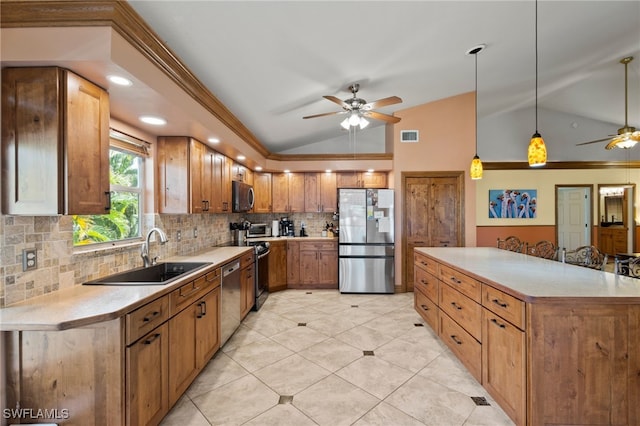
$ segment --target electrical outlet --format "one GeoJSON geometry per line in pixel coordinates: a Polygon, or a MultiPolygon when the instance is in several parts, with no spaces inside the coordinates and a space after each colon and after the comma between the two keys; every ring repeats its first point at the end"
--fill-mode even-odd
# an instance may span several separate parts
{"type": "Polygon", "coordinates": [[[194,228],[193,233],[194,238],[197,238],[198,236],[198,229],[196,228],[194,228]]]}
{"type": "Polygon", "coordinates": [[[180,242],[181,240],[181,230],[178,230],[177,233],[177,241],[180,242]]]}
{"type": "Polygon", "coordinates": [[[30,249],[23,249],[22,254],[23,271],[33,270],[37,269],[37,250],[34,248],[30,249]]]}

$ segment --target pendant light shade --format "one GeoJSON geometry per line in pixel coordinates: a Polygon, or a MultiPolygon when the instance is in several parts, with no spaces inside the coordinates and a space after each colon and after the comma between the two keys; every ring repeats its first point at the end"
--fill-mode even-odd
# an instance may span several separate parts
{"type": "Polygon", "coordinates": [[[482,179],[483,175],[483,166],[481,161],[477,153],[478,140],[477,131],[478,114],[477,101],[477,54],[481,52],[486,46],[483,43],[467,51],[466,54],[475,56],[475,125],[475,141],[476,153],[471,163],[470,168],[470,178],[473,180],[477,180],[482,179]]]}
{"type": "Polygon", "coordinates": [[[536,167],[545,166],[547,159],[547,150],[543,139],[538,130],[538,33],[538,5],[536,0],[535,5],[535,125],[536,129],[535,132],[531,138],[528,149],[528,162],[530,167],[536,167]]]}

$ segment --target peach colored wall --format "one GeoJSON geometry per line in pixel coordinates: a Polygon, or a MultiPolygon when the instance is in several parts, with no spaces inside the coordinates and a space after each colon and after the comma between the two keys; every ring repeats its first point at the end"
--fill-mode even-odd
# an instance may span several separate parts
{"type": "Polygon", "coordinates": [[[468,169],[475,152],[475,101],[474,92],[464,94],[399,111],[394,114],[402,119],[400,123],[390,126],[392,133],[394,161],[393,178],[396,188],[395,228],[396,242],[396,286],[400,286],[402,277],[402,264],[400,243],[402,239],[402,221],[403,207],[400,203],[401,198],[399,186],[402,172],[431,171],[465,171],[464,192],[464,240],[466,246],[476,246],[476,196],[475,185],[468,175],[468,169]],[[400,130],[419,130],[419,143],[400,143],[400,130]]]}
{"type": "Polygon", "coordinates": [[[541,240],[547,240],[556,243],[556,226],[551,226],[544,225],[540,226],[477,226],[477,246],[482,247],[496,247],[497,238],[503,239],[509,236],[516,236],[523,242],[534,243],[541,240]]]}

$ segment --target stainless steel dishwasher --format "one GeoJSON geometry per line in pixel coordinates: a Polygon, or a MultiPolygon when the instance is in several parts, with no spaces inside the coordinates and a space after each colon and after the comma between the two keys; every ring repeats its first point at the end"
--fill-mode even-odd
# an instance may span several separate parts
{"type": "Polygon", "coordinates": [[[227,264],[222,267],[221,294],[221,346],[225,344],[240,324],[241,287],[240,282],[241,277],[240,272],[240,261],[238,260],[227,264]]]}

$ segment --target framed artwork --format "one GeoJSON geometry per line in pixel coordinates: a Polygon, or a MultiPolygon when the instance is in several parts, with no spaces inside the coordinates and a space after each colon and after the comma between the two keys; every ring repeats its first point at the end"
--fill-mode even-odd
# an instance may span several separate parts
{"type": "Polygon", "coordinates": [[[536,217],[537,203],[537,190],[533,189],[489,189],[489,218],[516,218],[527,219],[536,217]]]}

